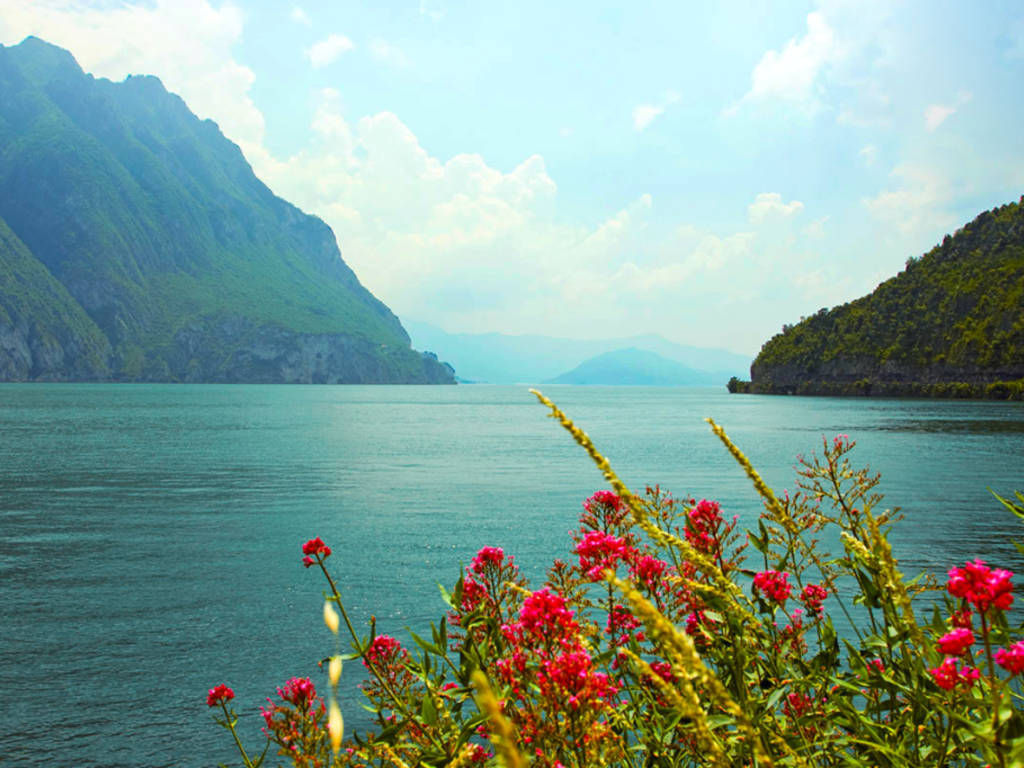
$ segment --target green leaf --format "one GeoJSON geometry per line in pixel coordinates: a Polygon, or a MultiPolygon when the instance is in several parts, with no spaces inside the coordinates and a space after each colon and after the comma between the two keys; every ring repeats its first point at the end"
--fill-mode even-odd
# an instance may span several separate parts
{"type": "Polygon", "coordinates": [[[438,717],[437,711],[431,697],[428,695],[424,697],[421,705],[420,716],[424,723],[431,725],[436,725],[438,717]]]}
{"type": "Polygon", "coordinates": [[[436,645],[428,642],[424,640],[415,633],[409,630],[409,633],[415,643],[427,652],[439,656],[445,656],[444,652],[436,645]]]}

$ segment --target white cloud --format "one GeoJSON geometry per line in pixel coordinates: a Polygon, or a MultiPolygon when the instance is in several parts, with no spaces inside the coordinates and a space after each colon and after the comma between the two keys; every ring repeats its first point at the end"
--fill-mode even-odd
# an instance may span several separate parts
{"type": "Polygon", "coordinates": [[[753,225],[774,217],[789,217],[798,213],[803,210],[804,206],[802,202],[795,200],[788,203],[783,203],[780,193],[759,193],[756,197],[754,202],[748,206],[748,218],[753,225]]]}
{"type": "Polygon", "coordinates": [[[807,30],[803,37],[790,39],[781,50],[770,50],[765,53],[752,70],[750,89],[742,100],[749,101],[781,100],[811,107],[817,102],[819,80],[823,68],[839,55],[835,34],[822,13],[814,11],[806,16],[807,30]]]}
{"type": "Polygon", "coordinates": [[[874,197],[865,199],[864,203],[873,216],[900,234],[933,237],[939,231],[950,231],[956,224],[956,218],[945,209],[953,200],[953,187],[947,178],[935,169],[908,163],[903,163],[895,167],[890,174],[890,186],[874,197]]]}
{"type": "Polygon", "coordinates": [[[654,120],[665,112],[667,108],[679,100],[679,94],[670,91],[666,93],[660,102],[656,104],[642,104],[635,107],[632,112],[633,126],[636,131],[642,131],[651,124],[654,120]]]}
{"type": "Polygon", "coordinates": [[[292,21],[302,24],[306,26],[311,26],[311,20],[307,13],[299,6],[294,6],[291,11],[289,16],[292,21]]]}
{"type": "Polygon", "coordinates": [[[307,55],[314,68],[321,68],[329,65],[344,53],[354,48],[354,44],[348,37],[338,34],[331,34],[326,38],[317,42],[308,50],[307,55]]]}
{"type": "Polygon", "coordinates": [[[967,103],[971,97],[971,93],[962,91],[958,94],[954,103],[947,105],[937,104],[929,105],[924,112],[924,118],[926,127],[928,131],[934,131],[949,117],[955,113],[959,107],[967,103]]]}
{"type": "Polygon", "coordinates": [[[374,59],[380,62],[396,67],[403,68],[409,66],[409,62],[403,51],[398,47],[379,38],[375,38],[370,42],[369,47],[370,52],[374,59]]]}
{"type": "Polygon", "coordinates": [[[432,0],[420,0],[419,9],[420,16],[436,23],[444,17],[445,13],[444,7],[439,3],[432,0]]]}
{"type": "Polygon", "coordinates": [[[877,146],[870,144],[864,146],[859,150],[858,154],[867,166],[872,166],[875,162],[877,158],[877,146]]]}
{"type": "Polygon", "coordinates": [[[664,112],[664,107],[649,105],[639,105],[633,109],[633,124],[635,130],[641,131],[649,125],[656,118],[664,112]]]}
{"type": "Polygon", "coordinates": [[[929,105],[925,110],[924,117],[927,130],[933,131],[937,128],[951,115],[956,112],[956,107],[947,105],[929,105]]]}
{"type": "Polygon", "coordinates": [[[813,221],[804,228],[804,236],[811,239],[821,239],[826,236],[825,225],[831,217],[825,216],[813,221]]]}
{"type": "MultiPolygon", "coordinates": [[[[541,155],[531,155],[509,170],[492,167],[480,155],[460,154],[446,159],[432,156],[398,115],[385,112],[347,120],[339,91],[322,89],[310,120],[312,141],[290,157],[275,157],[263,143],[263,117],[248,98],[253,76],[232,57],[242,31],[243,15],[228,2],[214,9],[207,0],[156,0],[151,6],[116,6],[100,13],[92,3],[63,0],[9,0],[0,21],[4,42],[17,42],[27,34],[35,33],[73,49],[87,70],[119,80],[130,72],[156,72],[201,116],[216,119],[230,138],[239,142],[258,176],[276,193],[324,219],[334,229],[345,258],[366,286],[403,317],[415,317],[455,329],[549,332],[583,337],[618,335],[671,326],[705,344],[752,350],[763,340],[760,325],[747,323],[738,329],[734,318],[752,313],[785,322],[794,309],[774,297],[787,291],[791,273],[786,267],[793,235],[765,225],[753,231],[711,232],[683,226],[664,234],[654,225],[656,200],[644,193],[611,208],[593,225],[566,222],[555,215],[557,188],[541,155]]],[[[802,206],[777,195],[755,199],[752,216],[793,217],[802,206]]],[[[668,93],[657,106],[665,107],[678,97],[668,93]]]]}
{"type": "Polygon", "coordinates": [[[146,5],[101,5],[83,0],[5,0],[0,20],[0,43],[14,44],[31,34],[71,50],[85,71],[117,81],[133,73],[157,73],[167,89],[182,96],[196,115],[215,120],[225,134],[244,147],[262,142],[264,134],[264,118],[248,95],[255,76],[251,70],[233,59],[232,48],[243,34],[243,12],[228,1],[216,8],[205,0],[158,0],[146,5]]]}

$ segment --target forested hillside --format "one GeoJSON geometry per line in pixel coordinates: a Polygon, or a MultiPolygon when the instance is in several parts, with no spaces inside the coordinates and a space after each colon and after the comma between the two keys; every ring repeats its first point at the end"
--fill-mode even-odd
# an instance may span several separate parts
{"type": "Polygon", "coordinates": [[[752,382],[731,382],[730,390],[770,393],[829,394],[880,394],[969,397],[1021,398],[1024,373],[1024,198],[983,213],[921,257],[909,259],[904,271],[880,285],[873,293],[844,305],[821,311],[788,328],[765,343],[751,367],[752,382]]]}

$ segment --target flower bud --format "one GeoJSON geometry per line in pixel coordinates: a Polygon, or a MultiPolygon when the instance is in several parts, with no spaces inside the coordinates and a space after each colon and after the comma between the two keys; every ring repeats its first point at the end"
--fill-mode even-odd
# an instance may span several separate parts
{"type": "Polygon", "coordinates": [[[337,613],[329,602],[325,601],[323,615],[325,624],[332,633],[338,634],[339,626],[339,617],[337,613]]]}
{"type": "Polygon", "coordinates": [[[328,669],[329,675],[329,680],[332,686],[337,686],[339,681],[342,669],[342,657],[335,655],[330,660],[328,669]]]}
{"type": "Polygon", "coordinates": [[[344,727],[342,715],[339,707],[336,701],[332,699],[329,706],[328,727],[333,751],[336,755],[340,748],[342,740],[344,727]]]}

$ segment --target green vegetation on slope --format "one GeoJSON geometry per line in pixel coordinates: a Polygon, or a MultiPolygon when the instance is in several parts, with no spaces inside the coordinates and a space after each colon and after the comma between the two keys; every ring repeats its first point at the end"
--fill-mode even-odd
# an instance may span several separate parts
{"type": "MultiPolygon", "coordinates": [[[[155,77],[133,77],[116,84],[84,74],[69,53],[31,37],[16,47],[0,48],[0,216],[49,276],[59,282],[109,341],[111,374],[122,379],[200,380],[451,381],[450,370],[410,349],[408,336],[392,312],[364,288],[340,256],[333,234],[325,224],[273,195],[255,176],[237,146],[224,138],[214,123],[197,119],[178,96],[167,93],[155,77]],[[261,360],[254,370],[238,360],[261,360]]],[[[11,301],[0,293],[0,308],[11,301]]]]}
{"type": "Polygon", "coordinates": [[[751,367],[752,381],[748,391],[767,393],[836,394],[895,394],[945,396],[1020,398],[1024,385],[1024,249],[1024,199],[983,213],[919,259],[909,259],[903,272],[880,285],[873,293],[844,305],[819,312],[784,330],[766,343],[751,367]]]}

